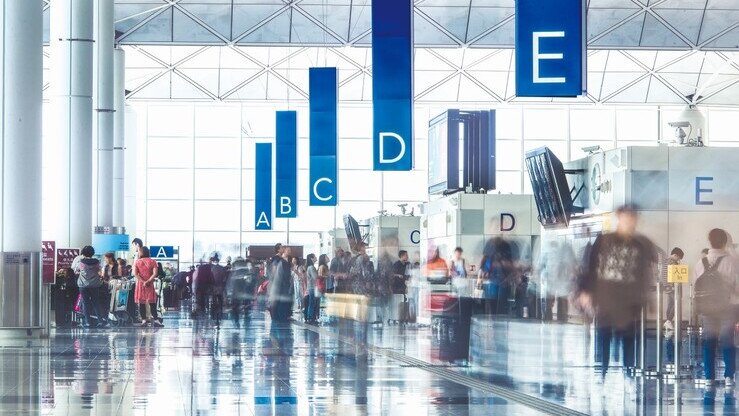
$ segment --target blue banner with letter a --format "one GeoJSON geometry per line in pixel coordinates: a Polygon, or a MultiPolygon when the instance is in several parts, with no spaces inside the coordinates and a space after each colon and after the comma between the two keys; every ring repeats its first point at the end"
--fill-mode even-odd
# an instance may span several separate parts
{"type": "Polygon", "coordinates": [[[272,163],[272,143],[256,143],[255,190],[255,230],[272,230],[272,163]]]}

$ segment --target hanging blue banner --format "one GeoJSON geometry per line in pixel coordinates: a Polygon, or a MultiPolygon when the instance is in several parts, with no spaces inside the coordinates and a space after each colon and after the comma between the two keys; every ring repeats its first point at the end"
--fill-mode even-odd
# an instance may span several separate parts
{"type": "Polygon", "coordinates": [[[574,97],[585,93],[587,76],[586,65],[586,0],[517,0],[515,4],[516,8],[516,39],[515,43],[516,65],[516,95],[523,97],[574,97]]]}
{"type": "Polygon", "coordinates": [[[255,230],[272,230],[272,147],[272,143],[257,143],[255,155],[256,159],[255,176],[255,230]]]}
{"type": "Polygon", "coordinates": [[[275,176],[276,188],[276,218],[297,218],[297,111],[276,111],[276,172],[275,176]]]}
{"type": "Polygon", "coordinates": [[[311,206],[336,206],[338,202],[337,163],[338,126],[337,118],[338,98],[338,80],[336,68],[309,68],[309,102],[310,124],[309,128],[310,152],[310,196],[309,200],[311,206]]]}
{"type": "Polygon", "coordinates": [[[372,62],[373,94],[373,168],[377,171],[408,171],[413,169],[413,0],[372,0],[372,62]]]}

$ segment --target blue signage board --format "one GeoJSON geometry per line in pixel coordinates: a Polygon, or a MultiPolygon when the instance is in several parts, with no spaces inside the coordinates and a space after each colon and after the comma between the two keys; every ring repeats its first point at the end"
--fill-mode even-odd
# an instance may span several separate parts
{"type": "Polygon", "coordinates": [[[309,68],[309,142],[310,170],[309,174],[310,194],[309,202],[311,206],[336,206],[338,202],[337,161],[338,129],[337,109],[338,105],[338,77],[336,68],[309,68]]]}
{"type": "Polygon", "coordinates": [[[272,143],[257,143],[255,155],[256,159],[255,176],[255,230],[272,230],[272,224],[272,143]]]}
{"type": "Polygon", "coordinates": [[[516,64],[516,95],[523,97],[575,97],[585,93],[587,76],[586,65],[586,0],[516,0],[516,38],[515,42],[516,64]]]}
{"type": "Polygon", "coordinates": [[[150,256],[155,259],[171,259],[175,258],[175,246],[150,246],[150,256]]]}
{"type": "Polygon", "coordinates": [[[108,252],[129,251],[129,235],[125,234],[93,234],[92,244],[97,254],[103,254],[108,252]]]}
{"type": "Polygon", "coordinates": [[[276,136],[275,143],[276,161],[275,174],[276,196],[276,212],[275,216],[278,218],[297,218],[297,212],[297,111],[276,111],[276,136]]]}
{"type": "Polygon", "coordinates": [[[373,169],[377,171],[410,171],[413,167],[413,0],[372,0],[372,67],[373,89],[373,169]]]}

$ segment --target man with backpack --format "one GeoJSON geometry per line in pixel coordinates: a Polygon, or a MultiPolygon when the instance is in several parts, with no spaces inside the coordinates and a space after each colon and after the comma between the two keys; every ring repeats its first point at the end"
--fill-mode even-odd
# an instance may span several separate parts
{"type": "Polygon", "coordinates": [[[725,366],[724,377],[726,387],[734,386],[735,360],[734,333],[739,307],[739,300],[737,296],[737,279],[739,275],[739,263],[735,257],[726,250],[729,239],[727,232],[722,229],[713,229],[708,233],[708,238],[711,248],[706,256],[699,261],[694,268],[696,277],[694,288],[696,308],[703,321],[703,353],[705,382],[708,387],[714,385],[715,375],[715,361],[717,344],[721,348],[725,366]]]}

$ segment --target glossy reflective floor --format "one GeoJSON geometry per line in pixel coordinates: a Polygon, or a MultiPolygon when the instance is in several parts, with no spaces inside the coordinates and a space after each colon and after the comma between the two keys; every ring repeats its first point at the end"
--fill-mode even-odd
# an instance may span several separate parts
{"type": "MultiPolygon", "coordinates": [[[[347,323],[308,327],[298,324],[276,326],[257,311],[249,323],[240,328],[227,321],[218,329],[209,322],[194,323],[176,312],[167,313],[164,329],[56,330],[48,340],[32,341],[0,340],[0,415],[38,414],[59,415],[393,415],[535,415],[543,412],[493,394],[484,386],[502,386],[511,391],[564,406],[582,414],[630,415],[689,414],[737,414],[735,389],[702,389],[687,380],[676,384],[626,376],[616,367],[603,382],[594,370],[587,329],[583,326],[500,320],[488,322],[487,333],[475,328],[472,337],[483,336],[492,343],[486,346],[473,343],[471,364],[455,356],[459,347],[433,328],[412,326],[376,326],[347,323]],[[484,383],[476,385],[454,378],[455,373],[484,383]]],[[[688,339],[685,344],[685,363],[695,363],[695,351],[688,339]]]]}
{"type": "Polygon", "coordinates": [[[275,326],[257,312],[248,325],[238,328],[226,321],[220,330],[208,323],[193,325],[190,320],[173,313],[167,315],[164,329],[56,330],[50,339],[18,345],[17,341],[0,341],[0,414],[103,415],[440,415],[539,414],[529,408],[453,383],[424,371],[338,341],[335,337],[292,325],[275,326]]]}

